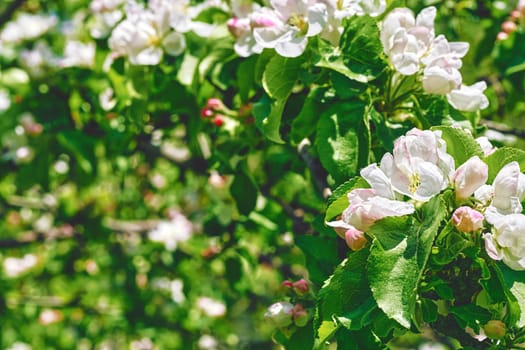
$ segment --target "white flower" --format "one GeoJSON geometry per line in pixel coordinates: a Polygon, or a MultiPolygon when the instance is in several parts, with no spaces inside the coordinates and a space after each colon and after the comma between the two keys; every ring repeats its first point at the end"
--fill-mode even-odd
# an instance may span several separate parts
{"type": "Polygon", "coordinates": [[[308,40],[307,38],[321,33],[327,20],[327,13],[325,4],[319,3],[313,0],[270,0],[271,4],[274,10],[272,15],[268,17],[266,24],[273,24],[254,28],[253,34],[258,44],[266,48],[274,48],[279,55],[287,57],[296,57],[302,54],[306,47],[308,40]]]}
{"type": "Polygon", "coordinates": [[[19,57],[20,66],[26,70],[33,78],[40,78],[50,73],[50,70],[58,65],[59,59],[54,54],[46,41],[38,41],[31,50],[22,50],[19,57]]]}
{"type": "Polygon", "coordinates": [[[219,344],[217,340],[217,339],[210,335],[205,334],[200,337],[198,341],[198,345],[199,349],[204,350],[214,350],[218,349],[219,344]]]}
{"type": "Polygon", "coordinates": [[[380,38],[385,52],[389,57],[396,70],[405,75],[412,75],[419,71],[420,67],[420,61],[423,56],[428,50],[434,37],[434,21],[437,9],[433,7],[429,7],[422,10],[415,19],[412,10],[405,8],[398,8],[390,12],[383,21],[381,29],[380,38]]]}
{"type": "Polygon", "coordinates": [[[109,40],[109,46],[113,53],[119,55],[128,56],[131,63],[141,65],[155,65],[161,62],[164,51],[168,54],[175,56],[181,54],[184,50],[186,45],[184,36],[180,33],[171,30],[169,22],[170,13],[163,9],[155,12],[147,10],[138,13],[128,14],[128,18],[121,22],[113,31],[109,40]]]}
{"type": "Polygon", "coordinates": [[[114,92],[112,88],[111,87],[107,87],[104,91],[99,94],[99,102],[101,106],[104,111],[108,111],[115,107],[117,101],[114,97],[114,92]]]}
{"type": "Polygon", "coordinates": [[[11,100],[9,94],[6,90],[0,90],[0,112],[6,111],[11,105],[11,100]]]}
{"type": "Polygon", "coordinates": [[[93,20],[89,23],[91,36],[97,39],[103,38],[107,36],[115,25],[122,19],[124,14],[122,8],[122,6],[126,0],[93,0],[90,5],[90,9],[93,14],[93,20]]]}
{"type": "Polygon", "coordinates": [[[440,132],[433,132],[428,130],[422,131],[417,129],[413,129],[406,134],[395,141],[393,156],[388,153],[383,157],[382,166],[387,172],[386,173],[391,179],[393,187],[396,191],[419,201],[427,201],[432,197],[448,186],[450,178],[454,170],[454,160],[446,151],[446,143],[440,136],[440,132]]]}
{"type": "Polygon", "coordinates": [[[226,312],[226,306],[222,302],[212,299],[208,297],[201,297],[197,299],[197,307],[202,311],[209,317],[215,317],[213,318],[224,316],[226,312]]]}
{"type": "Polygon", "coordinates": [[[461,199],[465,199],[471,196],[480,186],[484,185],[488,178],[488,166],[477,155],[468,160],[457,169],[453,176],[453,181],[456,192],[456,198],[461,199]]]}
{"type": "Polygon", "coordinates": [[[15,342],[6,350],[31,350],[32,348],[30,345],[22,342],[15,342]]]}
{"type": "Polygon", "coordinates": [[[525,270],[525,215],[520,213],[516,214],[511,214],[503,216],[494,223],[494,230],[493,234],[488,233],[484,234],[486,249],[489,256],[496,260],[501,260],[512,269],[517,270],[525,270]]]}
{"type": "Polygon", "coordinates": [[[84,43],[77,41],[67,41],[64,51],[64,58],[60,62],[61,67],[82,67],[91,68],[94,66],[95,58],[95,43],[92,42],[88,43],[84,43]]]}
{"type": "Polygon", "coordinates": [[[44,34],[57,24],[58,21],[56,16],[50,15],[37,15],[25,13],[20,13],[14,21],[8,22],[0,34],[0,42],[9,43],[18,43],[24,40],[30,40],[35,39],[44,34]]]}
{"type": "Polygon", "coordinates": [[[442,94],[446,94],[461,86],[462,77],[458,69],[462,66],[461,58],[466,54],[469,48],[468,43],[460,42],[455,42],[449,43],[443,35],[440,35],[433,40],[428,53],[422,60],[425,65],[423,80],[423,87],[427,93],[442,94]]]}
{"type": "Polygon", "coordinates": [[[501,212],[505,214],[512,213],[521,212],[521,201],[525,196],[525,175],[521,173],[519,164],[514,161],[504,166],[499,172],[493,182],[494,194],[492,204],[495,207],[501,212]]]}
{"type": "Polygon", "coordinates": [[[32,268],[36,265],[38,261],[37,257],[33,254],[26,254],[21,258],[9,257],[3,260],[3,264],[4,270],[7,276],[12,278],[20,275],[24,273],[32,268]]]}
{"type": "Polygon", "coordinates": [[[176,303],[180,304],[181,303],[185,301],[185,296],[183,292],[183,289],[184,285],[182,280],[180,279],[177,279],[170,281],[170,288],[172,300],[176,303]]]}
{"type": "Polygon", "coordinates": [[[482,136],[477,138],[476,137],[476,141],[480,146],[484,154],[484,156],[487,156],[493,153],[496,149],[495,145],[494,147],[487,136],[482,136]]]}
{"type": "Polygon", "coordinates": [[[293,310],[294,306],[289,302],[284,301],[280,302],[277,302],[268,307],[267,310],[263,317],[273,323],[277,327],[285,327],[289,325],[293,322],[293,310]]]}
{"type": "Polygon", "coordinates": [[[149,232],[148,236],[150,240],[163,243],[168,251],[174,251],[180,242],[184,242],[191,238],[193,231],[192,223],[183,215],[177,212],[171,222],[161,222],[155,230],[149,232]]]}
{"type": "Polygon", "coordinates": [[[451,91],[447,94],[447,98],[450,104],[457,110],[471,112],[481,110],[487,108],[489,104],[487,97],[482,93],[487,88],[485,81],[481,81],[469,86],[461,85],[460,89],[455,89],[451,91]]]}
{"type": "MultiPolygon", "coordinates": [[[[235,17],[231,18],[227,23],[230,33],[236,38],[236,42],[234,45],[234,49],[237,54],[242,57],[247,57],[253,54],[258,54],[262,52],[263,48],[255,39],[253,32],[253,28],[260,26],[265,24],[265,18],[269,18],[271,15],[271,10],[267,8],[262,8],[256,3],[236,1],[232,3],[233,11],[235,17]]],[[[273,25],[273,21],[268,24],[273,25]]]]}
{"type": "Polygon", "coordinates": [[[220,6],[220,4],[217,4],[207,1],[195,6],[190,6],[190,0],[152,0],[148,2],[148,7],[154,11],[166,11],[169,15],[170,26],[178,32],[183,33],[191,31],[195,32],[198,36],[206,37],[210,36],[216,28],[214,25],[194,20],[202,11],[208,8],[220,6]]]}

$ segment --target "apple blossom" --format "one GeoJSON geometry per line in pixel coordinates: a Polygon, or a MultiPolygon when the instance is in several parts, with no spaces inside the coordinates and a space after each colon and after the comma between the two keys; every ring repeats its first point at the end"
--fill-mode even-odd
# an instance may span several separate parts
{"type": "Polygon", "coordinates": [[[182,34],[171,30],[169,23],[169,12],[162,8],[155,12],[145,9],[141,12],[131,14],[114,29],[108,43],[111,50],[117,55],[128,56],[131,63],[141,65],[155,65],[161,62],[164,51],[169,54],[175,56],[181,54],[185,48],[185,39],[182,34]]]}
{"type": "Polygon", "coordinates": [[[456,209],[453,214],[452,219],[453,224],[459,231],[464,232],[473,232],[478,230],[483,227],[483,223],[484,217],[481,213],[476,210],[466,206],[463,206],[456,209]]]}
{"type": "Polygon", "coordinates": [[[517,270],[525,270],[525,215],[518,213],[501,216],[494,222],[493,233],[485,233],[483,237],[485,240],[485,245],[487,253],[490,257],[496,260],[501,260],[512,269],[517,270]]]}
{"type": "Polygon", "coordinates": [[[454,160],[446,151],[446,143],[441,137],[439,132],[434,132],[427,130],[423,131],[416,129],[412,129],[405,135],[397,139],[394,145],[393,155],[386,153],[382,160],[382,166],[390,172],[386,175],[391,177],[392,185],[396,191],[419,201],[427,201],[432,197],[448,186],[450,177],[453,173],[454,167],[454,160]]]}
{"type": "Polygon", "coordinates": [[[72,40],[67,42],[64,51],[64,57],[60,61],[60,66],[65,67],[78,67],[93,68],[95,61],[95,44],[92,42],[88,43],[84,43],[77,41],[72,40]]]}
{"type": "Polygon", "coordinates": [[[293,313],[294,305],[289,302],[285,301],[280,301],[282,302],[277,302],[268,307],[267,311],[264,315],[264,318],[272,323],[277,327],[285,327],[290,325],[293,321],[293,313]]]}
{"type": "Polygon", "coordinates": [[[326,5],[312,0],[271,0],[270,2],[274,10],[272,15],[267,18],[263,26],[255,27],[253,31],[255,39],[262,47],[275,49],[278,54],[285,57],[296,57],[301,55],[305,50],[308,40],[307,38],[321,33],[327,20],[327,12],[326,5]],[[273,25],[267,25],[269,20],[273,25]]]}
{"type": "Polygon", "coordinates": [[[460,89],[454,89],[447,94],[447,98],[450,104],[456,109],[462,111],[471,112],[481,110],[487,108],[489,104],[487,97],[483,93],[487,86],[484,81],[480,81],[470,86],[461,85],[460,89]]]}
{"type": "Polygon", "coordinates": [[[464,42],[448,42],[444,35],[439,35],[433,41],[426,56],[422,58],[422,62],[425,66],[423,74],[423,87],[428,93],[443,94],[448,94],[451,90],[461,87],[462,78],[458,69],[462,66],[461,58],[465,56],[469,48],[469,44],[464,42]]]}
{"type": "Polygon", "coordinates": [[[22,41],[36,39],[47,32],[57,24],[58,20],[57,16],[51,15],[41,15],[25,13],[20,13],[15,20],[9,21],[0,33],[0,43],[12,43],[16,44],[22,41]]]}
{"type": "Polygon", "coordinates": [[[163,243],[168,251],[174,251],[180,242],[184,242],[191,238],[193,231],[192,223],[181,213],[174,213],[173,218],[171,222],[160,222],[157,228],[149,232],[148,236],[150,240],[163,243]]]}
{"type": "Polygon", "coordinates": [[[471,196],[480,186],[484,185],[488,178],[488,166],[477,155],[468,160],[457,169],[453,176],[453,181],[457,199],[465,199],[471,196]]]}
{"type": "Polygon", "coordinates": [[[493,183],[494,195],[492,202],[492,206],[498,209],[501,213],[506,214],[521,212],[522,207],[520,203],[525,196],[525,175],[521,173],[519,165],[516,161],[513,161],[504,166],[498,173],[493,183]]]}
{"type": "Polygon", "coordinates": [[[494,146],[492,144],[488,138],[487,136],[482,136],[477,138],[476,137],[476,141],[480,146],[484,154],[484,156],[487,156],[493,153],[497,148],[494,146]]]}
{"type": "Polygon", "coordinates": [[[93,17],[89,24],[90,33],[93,38],[100,39],[109,35],[113,27],[123,18],[124,14],[122,7],[126,0],[92,0],[90,7],[93,17]]]}
{"type": "Polygon", "coordinates": [[[363,232],[352,227],[352,228],[349,229],[345,231],[345,241],[348,247],[354,251],[356,251],[362,249],[366,244],[368,240],[363,232]]]}
{"type": "Polygon", "coordinates": [[[203,313],[209,317],[216,318],[224,316],[226,313],[226,306],[223,302],[207,297],[199,297],[197,300],[197,306],[203,313]]]}
{"type": "Polygon", "coordinates": [[[420,61],[423,56],[428,50],[434,37],[434,21],[436,14],[436,7],[429,7],[422,10],[415,19],[412,10],[405,8],[396,8],[387,15],[382,24],[380,38],[385,52],[389,57],[396,70],[405,75],[412,75],[419,71],[420,67],[420,61]]]}

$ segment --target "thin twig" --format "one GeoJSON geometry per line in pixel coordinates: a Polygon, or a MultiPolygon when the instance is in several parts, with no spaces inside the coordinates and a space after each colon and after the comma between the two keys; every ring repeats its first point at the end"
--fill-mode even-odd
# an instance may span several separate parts
{"type": "Polygon", "coordinates": [[[311,144],[309,140],[305,138],[299,143],[298,148],[298,152],[300,156],[306,164],[310,170],[317,188],[325,199],[331,195],[331,191],[328,185],[326,178],[326,172],[318,160],[313,157],[312,156],[309,151],[311,144]]]}
{"type": "Polygon", "coordinates": [[[514,128],[512,128],[504,124],[499,123],[489,120],[483,119],[480,123],[486,126],[490,129],[506,134],[514,135],[521,138],[525,138],[525,130],[521,130],[514,128]]]}
{"type": "Polygon", "coordinates": [[[25,0],[14,0],[14,1],[10,3],[2,14],[0,14],[0,29],[8,22],[12,19],[11,18],[16,11],[24,4],[25,0]]]}

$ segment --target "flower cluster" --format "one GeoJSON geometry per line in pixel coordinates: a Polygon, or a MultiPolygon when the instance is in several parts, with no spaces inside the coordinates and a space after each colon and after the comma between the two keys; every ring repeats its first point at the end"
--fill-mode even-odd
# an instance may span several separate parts
{"type": "Polygon", "coordinates": [[[462,65],[462,59],[466,54],[469,48],[469,44],[465,42],[450,42],[442,35],[435,35],[434,20],[436,16],[436,8],[429,7],[424,9],[415,17],[412,11],[406,8],[398,8],[389,13],[383,21],[381,29],[381,41],[385,52],[396,70],[401,74],[407,76],[418,73],[422,74],[422,86],[427,93],[446,95],[451,105],[458,110],[467,111],[474,111],[486,108],[489,100],[482,94],[487,85],[483,82],[479,82],[471,86],[462,85],[462,77],[459,71],[462,65]]]}
{"type": "Polygon", "coordinates": [[[309,304],[312,297],[310,282],[302,278],[294,282],[287,280],[283,281],[282,285],[283,289],[290,297],[290,301],[283,300],[270,305],[264,315],[264,318],[277,328],[284,328],[293,325],[300,327],[304,327],[309,321],[311,314],[305,305],[309,304]]]}
{"type": "Polygon", "coordinates": [[[237,40],[234,47],[237,54],[244,57],[261,52],[265,48],[275,49],[278,54],[287,57],[297,57],[303,53],[307,45],[309,37],[320,36],[337,46],[342,30],[342,19],[353,16],[368,14],[374,16],[381,14],[386,9],[386,1],[382,0],[343,1],[293,0],[270,0],[270,7],[261,7],[256,4],[234,3],[233,8],[234,17],[228,21],[228,29],[237,40]]]}
{"type": "MultiPolygon", "coordinates": [[[[453,189],[455,194],[451,222],[459,232],[470,233],[485,231],[483,237],[487,254],[493,259],[502,261],[513,270],[525,270],[525,217],[521,203],[525,197],[525,174],[522,173],[518,162],[512,161],[502,167],[496,175],[492,184],[487,184],[489,168],[486,162],[476,155],[471,157],[456,169],[453,158],[447,151],[447,145],[439,131],[434,131],[413,129],[395,141],[393,154],[385,153],[379,165],[372,164],[362,169],[359,175],[369,183],[370,188],[356,188],[347,193],[349,205],[343,212],[339,220],[327,222],[347,243],[352,250],[358,250],[365,246],[368,242],[365,234],[375,222],[386,217],[411,215],[419,204],[426,202],[446,189],[453,189]]],[[[486,154],[494,153],[494,149],[490,147],[486,154]]],[[[489,141],[478,139],[485,145],[489,141]]]]}

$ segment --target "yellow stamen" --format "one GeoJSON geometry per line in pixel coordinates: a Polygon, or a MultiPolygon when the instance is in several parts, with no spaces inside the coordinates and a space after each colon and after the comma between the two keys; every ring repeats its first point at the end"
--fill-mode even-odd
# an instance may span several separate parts
{"type": "Polygon", "coordinates": [[[410,180],[409,189],[410,193],[414,194],[417,190],[421,183],[420,176],[419,174],[415,173],[413,175],[412,173],[410,180]]]}

